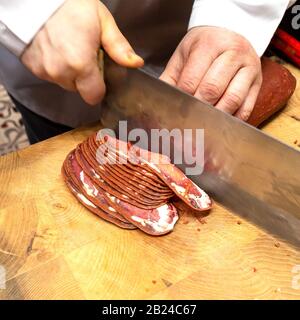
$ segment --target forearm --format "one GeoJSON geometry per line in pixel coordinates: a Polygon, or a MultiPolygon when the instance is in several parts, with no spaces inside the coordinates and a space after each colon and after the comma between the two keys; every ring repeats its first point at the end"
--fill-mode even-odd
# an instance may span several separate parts
{"type": "Polygon", "coordinates": [[[196,26],[213,26],[225,28],[240,34],[246,38],[252,45],[260,57],[263,54],[279,24],[288,6],[293,4],[295,0],[238,0],[196,0],[193,9],[189,25],[189,29],[196,26]]]}
{"type": "Polygon", "coordinates": [[[34,0],[0,0],[0,43],[6,47],[11,51],[18,56],[20,56],[26,47],[31,41],[35,35],[49,18],[66,0],[42,0],[38,1],[34,0]]]}

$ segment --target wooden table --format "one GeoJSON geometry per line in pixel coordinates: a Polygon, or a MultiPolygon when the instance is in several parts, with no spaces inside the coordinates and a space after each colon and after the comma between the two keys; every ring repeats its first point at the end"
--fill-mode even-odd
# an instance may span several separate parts
{"type": "MultiPolygon", "coordinates": [[[[98,127],[79,129],[25,149],[0,158],[0,265],[6,269],[6,290],[0,290],[0,298],[5,299],[158,299],[272,299],[293,298],[300,299],[300,289],[292,288],[293,279],[297,274],[292,272],[296,265],[300,265],[300,252],[286,243],[276,238],[216,204],[208,217],[202,220],[187,212],[182,216],[173,233],[163,237],[156,238],[148,236],[138,231],[124,231],[102,220],[88,211],[76,201],[65,186],[60,173],[61,164],[69,151],[98,127]]],[[[300,84],[298,88],[287,108],[265,126],[263,130],[296,148],[300,145],[300,84]]],[[[298,78],[300,83],[300,71],[289,67],[298,78]]],[[[294,279],[294,285],[300,285],[300,280],[294,279]]]]}

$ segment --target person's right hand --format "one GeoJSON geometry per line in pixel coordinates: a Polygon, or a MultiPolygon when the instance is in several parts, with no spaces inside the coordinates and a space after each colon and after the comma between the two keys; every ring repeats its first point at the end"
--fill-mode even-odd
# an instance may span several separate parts
{"type": "Polygon", "coordinates": [[[139,67],[143,65],[143,60],[135,54],[132,48],[120,31],[108,9],[98,0],[68,0],[64,4],[46,23],[43,28],[39,31],[29,46],[25,50],[21,57],[21,61],[33,74],[42,79],[55,83],[68,90],[74,91],[78,91],[84,100],[88,103],[93,105],[101,101],[105,93],[105,85],[103,79],[99,70],[97,58],[99,48],[102,46],[112,59],[120,65],[128,67],[139,67]]]}

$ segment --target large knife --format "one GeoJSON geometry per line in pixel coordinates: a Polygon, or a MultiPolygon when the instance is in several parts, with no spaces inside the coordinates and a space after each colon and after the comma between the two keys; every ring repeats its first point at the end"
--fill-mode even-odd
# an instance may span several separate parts
{"type": "MultiPolygon", "coordinates": [[[[249,219],[260,226],[298,246],[300,245],[300,152],[282,143],[253,127],[200,101],[192,96],[185,93],[163,82],[141,69],[128,69],[118,66],[105,55],[104,62],[104,71],[107,88],[107,94],[101,117],[103,125],[108,128],[117,129],[120,120],[128,120],[128,128],[143,128],[148,130],[152,128],[164,128],[171,130],[175,128],[186,129],[204,129],[205,145],[205,171],[200,175],[191,177],[194,182],[201,187],[219,203],[234,212],[249,219]]],[[[181,164],[181,169],[185,170],[185,165],[181,164]]]]}

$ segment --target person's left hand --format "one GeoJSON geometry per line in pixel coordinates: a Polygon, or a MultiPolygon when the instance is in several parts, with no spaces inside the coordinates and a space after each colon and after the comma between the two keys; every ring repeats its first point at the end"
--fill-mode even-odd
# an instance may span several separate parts
{"type": "Polygon", "coordinates": [[[161,77],[161,79],[193,95],[203,101],[208,103],[245,121],[248,119],[254,107],[262,82],[261,63],[259,58],[249,41],[237,33],[218,27],[195,27],[188,32],[174,53],[161,77]]]}

